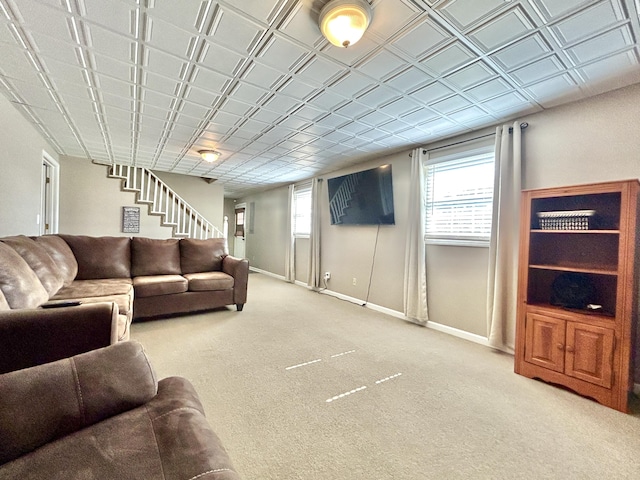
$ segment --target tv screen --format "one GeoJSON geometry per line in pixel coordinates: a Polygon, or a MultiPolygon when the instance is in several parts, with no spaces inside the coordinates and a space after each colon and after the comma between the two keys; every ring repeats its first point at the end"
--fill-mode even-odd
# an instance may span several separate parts
{"type": "Polygon", "coordinates": [[[331,219],[331,225],[395,225],[392,180],[392,166],[388,164],[372,169],[332,178],[327,181],[331,219]]]}

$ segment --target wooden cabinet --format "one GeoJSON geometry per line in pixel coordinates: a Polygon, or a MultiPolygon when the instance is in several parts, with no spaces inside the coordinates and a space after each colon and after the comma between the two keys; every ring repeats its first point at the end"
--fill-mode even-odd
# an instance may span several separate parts
{"type": "Polygon", "coordinates": [[[626,412],[628,407],[628,397],[633,385],[633,352],[637,318],[637,222],[639,182],[634,180],[525,191],[522,195],[519,264],[518,308],[516,334],[515,371],[525,376],[564,386],[610,407],[626,412]],[[549,216],[561,221],[549,223],[549,216]],[[577,222],[574,216],[582,216],[577,222]]]}

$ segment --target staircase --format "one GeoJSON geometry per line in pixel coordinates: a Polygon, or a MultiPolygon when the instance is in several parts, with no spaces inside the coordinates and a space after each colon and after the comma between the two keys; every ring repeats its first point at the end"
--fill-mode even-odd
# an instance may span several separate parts
{"type": "Polygon", "coordinates": [[[347,175],[334,194],[329,203],[331,219],[331,224],[340,224],[341,220],[345,213],[345,210],[350,206],[352,197],[359,182],[359,175],[347,175]]]}
{"type": "Polygon", "coordinates": [[[122,180],[122,191],[136,192],[136,203],[148,205],[150,215],[157,215],[161,217],[162,225],[173,227],[173,238],[193,238],[197,239],[218,238],[226,238],[228,230],[228,218],[224,217],[224,232],[219,230],[178,195],[167,185],[149,170],[141,167],[114,164],[108,166],[108,177],[122,180]]]}

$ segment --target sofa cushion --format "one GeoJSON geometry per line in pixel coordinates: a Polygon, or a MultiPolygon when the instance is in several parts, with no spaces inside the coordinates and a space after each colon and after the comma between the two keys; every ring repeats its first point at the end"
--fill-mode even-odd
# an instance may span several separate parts
{"type": "Polygon", "coordinates": [[[141,345],[136,342],[124,342],[54,362],[0,375],[0,464],[5,463],[61,437],[143,404],[152,399],[157,393],[157,380],[141,345]]]}
{"type": "Polygon", "coordinates": [[[21,256],[12,248],[1,242],[0,243],[0,288],[7,302],[11,309],[30,308],[35,308],[48,300],[50,297],[35,273],[21,256]]]}
{"type": "Polygon", "coordinates": [[[74,235],[61,235],[60,236],[71,248],[78,264],[77,280],[112,278],[127,278],[131,276],[131,264],[130,237],[97,237],[74,235]]]}
{"type": "Polygon", "coordinates": [[[144,276],[134,277],[133,282],[135,294],[136,297],[149,297],[172,294],[181,293],[188,291],[188,284],[187,279],[179,275],[156,275],[154,276],[144,276]]]}
{"type": "Polygon", "coordinates": [[[234,285],[234,278],[226,273],[220,272],[205,272],[201,273],[184,274],[184,276],[188,281],[189,291],[207,291],[233,289],[234,285]]]}
{"type": "Polygon", "coordinates": [[[226,239],[222,238],[202,239],[193,239],[185,238],[180,240],[180,263],[183,274],[214,271],[220,271],[222,268],[222,259],[227,255],[227,248],[226,239]]]}
{"type": "Polygon", "coordinates": [[[31,269],[35,272],[50,297],[53,295],[63,286],[63,279],[62,275],[58,270],[53,260],[44,247],[31,238],[21,235],[20,236],[6,237],[1,241],[13,248],[27,263],[31,269]]]}
{"type": "Polygon", "coordinates": [[[131,275],[134,277],[140,276],[180,274],[180,252],[178,239],[154,239],[139,237],[133,237],[131,241],[131,275]]]}
{"type": "Polygon", "coordinates": [[[78,271],[78,265],[75,256],[67,243],[61,237],[54,235],[35,236],[35,242],[43,247],[51,257],[55,264],[59,273],[63,280],[63,285],[68,285],[75,279],[78,271]]]}

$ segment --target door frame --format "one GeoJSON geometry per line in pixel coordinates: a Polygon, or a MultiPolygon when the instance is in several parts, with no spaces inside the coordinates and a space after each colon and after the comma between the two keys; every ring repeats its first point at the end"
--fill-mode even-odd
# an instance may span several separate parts
{"type": "Polygon", "coordinates": [[[41,172],[41,203],[39,219],[39,235],[59,233],[59,217],[60,165],[53,157],[43,150],[42,153],[42,162],[43,168],[41,172]],[[47,177],[44,166],[48,171],[49,175],[47,177]]]}

